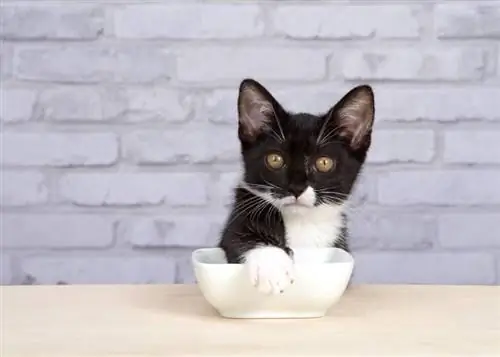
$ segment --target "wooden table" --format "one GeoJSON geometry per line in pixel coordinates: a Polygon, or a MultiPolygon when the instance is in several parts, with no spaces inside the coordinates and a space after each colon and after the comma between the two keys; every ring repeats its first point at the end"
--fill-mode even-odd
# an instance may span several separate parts
{"type": "Polygon", "coordinates": [[[202,298],[196,286],[175,285],[137,286],[18,286],[0,287],[3,300],[1,357],[11,357],[154,356],[373,356],[430,356],[500,356],[500,286],[354,286],[344,296],[327,317],[321,319],[299,320],[231,320],[218,317],[202,298]]]}

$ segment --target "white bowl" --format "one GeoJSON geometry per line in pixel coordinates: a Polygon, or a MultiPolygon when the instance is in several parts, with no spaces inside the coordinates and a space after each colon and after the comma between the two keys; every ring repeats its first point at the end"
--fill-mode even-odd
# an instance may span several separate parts
{"type": "Polygon", "coordinates": [[[354,267],[354,261],[352,255],[340,249],[334,248],[312,248],[294,249],[294,283],[286,288],[282,294],[274,295],[267,295],[260,292],[253,286],[250,280],[248,271],[243,264],[228,264],[222,249],[218,248],[205,248],[196,250],[192,254],[192,262],[196,279],[204,297],[223,317],[234,318],[312,318],[324,316],[327,312],[340,298],[346,289],[354,267]]]}

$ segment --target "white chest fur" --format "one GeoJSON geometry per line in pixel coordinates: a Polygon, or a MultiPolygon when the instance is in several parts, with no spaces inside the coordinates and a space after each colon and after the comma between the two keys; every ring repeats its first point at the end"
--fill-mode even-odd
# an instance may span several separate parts
{"type": "Polygon", "coordinates": [[[284,222],[287,242],[289,247],[319,247],[317,248],[332,246],[334,242],[338,239],[341,232],[343,222],[342,215],[342,207],[337,205],[322,205],[315,207],[288,207],[282,210],[282,214],[284,222]]]}

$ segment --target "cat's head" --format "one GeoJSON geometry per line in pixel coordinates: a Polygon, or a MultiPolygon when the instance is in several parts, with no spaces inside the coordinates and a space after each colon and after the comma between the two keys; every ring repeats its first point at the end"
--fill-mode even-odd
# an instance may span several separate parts
{"type": "Polygon", "coordinates": [[[364,162],[371,142],[371,135],[374,118],[374,95],[371,87],[365,85],[355,87],[323,114],[291,113],[281,106],[278,102],[261,84],[251,79],[245,79],[240,83],[238,102],[238,110],[239,124],[238,133],[241,145],[244,171],[242,186],[281,209],[305,209],[324,204],[342,205],[348,197],[364,162]]]}

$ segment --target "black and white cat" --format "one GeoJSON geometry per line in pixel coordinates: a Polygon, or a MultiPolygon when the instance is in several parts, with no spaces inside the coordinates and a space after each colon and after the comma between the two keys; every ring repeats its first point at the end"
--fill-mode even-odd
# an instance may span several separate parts
{"type": "Polygon", "coordinates": [[[364,162],[371,142],[371,135],[374,118],[374,95],[371,87],[365,85],[354,88],[324,114],[317,115],[287,112],[261,84],[251,79],[244,79],[240,85],[237,105],[239,121],[238,135],[240,140],[243,165],[243,177],[234,192],[234,202],[222,233],[219,245],[225,252],[228,262],[246,264],[249,270],[249,277],[257,288],[264,293],[280,293],[294,280],[293,249],[300,247],[338,247],[348,251],[345,205],[364,162]]]}

